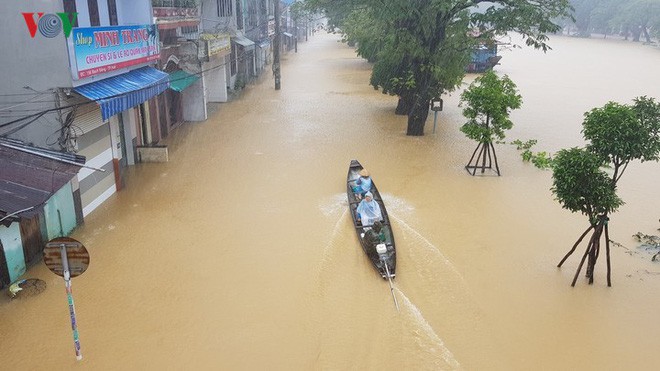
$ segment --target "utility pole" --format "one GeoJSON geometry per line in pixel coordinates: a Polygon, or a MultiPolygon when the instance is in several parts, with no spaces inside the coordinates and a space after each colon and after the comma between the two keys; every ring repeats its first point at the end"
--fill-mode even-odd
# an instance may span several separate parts
{"type": "Polygon", "coordinates": [[[280,0],[274,0],[275,11],[274,9],[275,17],[275,35],[273,44],[274,50],[274,55],[273,70],[275,81],[275,90],[280,90],[281,85],[280,64],[280,41],[281,37],[280,32],[280,0]]]}

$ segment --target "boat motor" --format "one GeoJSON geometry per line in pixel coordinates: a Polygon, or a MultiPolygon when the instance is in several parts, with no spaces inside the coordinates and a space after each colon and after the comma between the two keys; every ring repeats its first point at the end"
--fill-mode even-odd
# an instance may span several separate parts
{"type": "Polygon", "coordinates": [[[376,250],[381,260],[383,260],[387,258],[386,253],[387,255],[387,249],[386,245],[381,243],[376,246],[376,250]]]}

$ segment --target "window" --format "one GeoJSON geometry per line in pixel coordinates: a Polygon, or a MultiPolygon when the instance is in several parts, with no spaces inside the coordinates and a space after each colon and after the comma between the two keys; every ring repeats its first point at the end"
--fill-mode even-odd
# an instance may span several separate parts
{"type": "MultiPolygon", "coordinates": [[[[76,13],[76,7],[75,0],[63,0],[64,10],[65,13],[76,13]]],[[[78,27],[78,17],[76,16],[74,24],[71,26],[75,27],[78,27]]]]}
{"type": "Polygon", "coordinates": [[[91,27],[96,27],[100,26],[100,19],[98,7],[97,0],[87,0],[89,12],[90,22],[91,27]]]}
{"type": "Polygon", "coordinates": [[[109,16],[110,24],[111,26],[116,25],[118,25],[117,8],[116,4],[116,0],[107,0],[109,16]]]}
{"type": "Polygon", "coordinates": [[[243,18],[243,13],[241,5],[241,1],[238,1],[236,5],[237,25],[237,29],[242,30],[244,29],[243,18]]]}
{"type": "Polygon", "coordinates": [[[167,29],[163,30],[160,30],[159,35],[160,41],[165,45],[176,45],[177,41],[176,29],[167,29]]]}
{"type": "Polygon", "coordinates": [[[184,34],[198,33],[198,26],[196,25],[192,26],[182,26],[181,29],[181,33],[184,34]]]}
{"type": "Polygon", "coordinates": [[[258,15],[257,6],[256,2],[253,0],[248,2],[247,7],[247,25],[249,28],[248,32],[254,29],[257,28],[258,22],[258,18],[257,20],[258,15]]]}
{"type": "Polygon", "coordinates": [[[218,17],[228,17],[233,15],[233,9],[232,4],[233,0],[217,0],[217,13],[218,17]]]}

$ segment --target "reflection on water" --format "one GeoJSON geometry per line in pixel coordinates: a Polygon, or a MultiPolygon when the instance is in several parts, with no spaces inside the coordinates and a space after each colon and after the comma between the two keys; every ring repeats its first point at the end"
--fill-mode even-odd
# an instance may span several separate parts
{"type": "MultiPolygon", "coordinates": [[[[426,137],[405,137],[406,119],[393,114],[397,99],[374,91],[368,84],[370,67],[333,35],[317,34],[283,60],[282,90],[275,91],[269,73],[232,103],[221,105],[207,122],[183,125],[168,138],[170,163],[136,165],[128,174],[127,187],[94,212],[72,236],[84,243],[92,256],[89,271],[73,281],[84,366],[90,369],[370,370],[452,370],[550,370],[657,369],[660,365],[652,351],[660,347],[658,312],[659,266],[616,246],[612,251],[613,288],[606,288],[604,261],[597,265],[593,287],[580,280],[575,288],[569,287],[579,259],[571,257],[560,270],[555,266],[587,226],[585,218],[563,211],[550,195],[551,174],[523,163],[513,146],[496,145],[502,177],[470,177],[463,168],[475,146],[458,130],[463,122],[457,92],[446,96],[435,134],[431,134],[433,117],[429,117],[426,137]],[[378,277],[361,250],[346,209],[345,174],[352,157],[368,168],[384,195],[397,245],[396,295],[404,300],[400,314],[394,307],[387,282],[378,277]]],[[[507,50],[497,71],[510,75],[523,94],[523,107],[511,115],[515,124],[507,139],[538,139],[538,150],[552,151],[582,144],[580,125],[583,113],[612,99],[624,103],[641,94],[660,97],[660,51],[632,43],[552,37],[553,51],[546,54],[526,49],[507,50]]],[[[75,363],[63,281],[39,264],[28,275],[46,281],[48,290],[29,300],[0,302],[0,354],[6,369],[73,368],[75,363]]],[[[660,176],[658,163],[631,164],[618,189],[626,203],[610,222],[611,238],[631,248],[633,232],[655,232],[660,204],[657,192],[660,176]]]]}

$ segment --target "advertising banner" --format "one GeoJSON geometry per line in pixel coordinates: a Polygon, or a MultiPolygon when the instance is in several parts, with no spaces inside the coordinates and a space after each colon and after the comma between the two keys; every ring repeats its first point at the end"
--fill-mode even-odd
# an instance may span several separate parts
{"type": "Polygon", "coordinates": [[[74,28],[68,42],[72,73],[74,80],[90,77],[130,66],[159,59],[159,43],[156,25],[133,25],[128,26],[93,27],[89,28],[74,28]]]}

